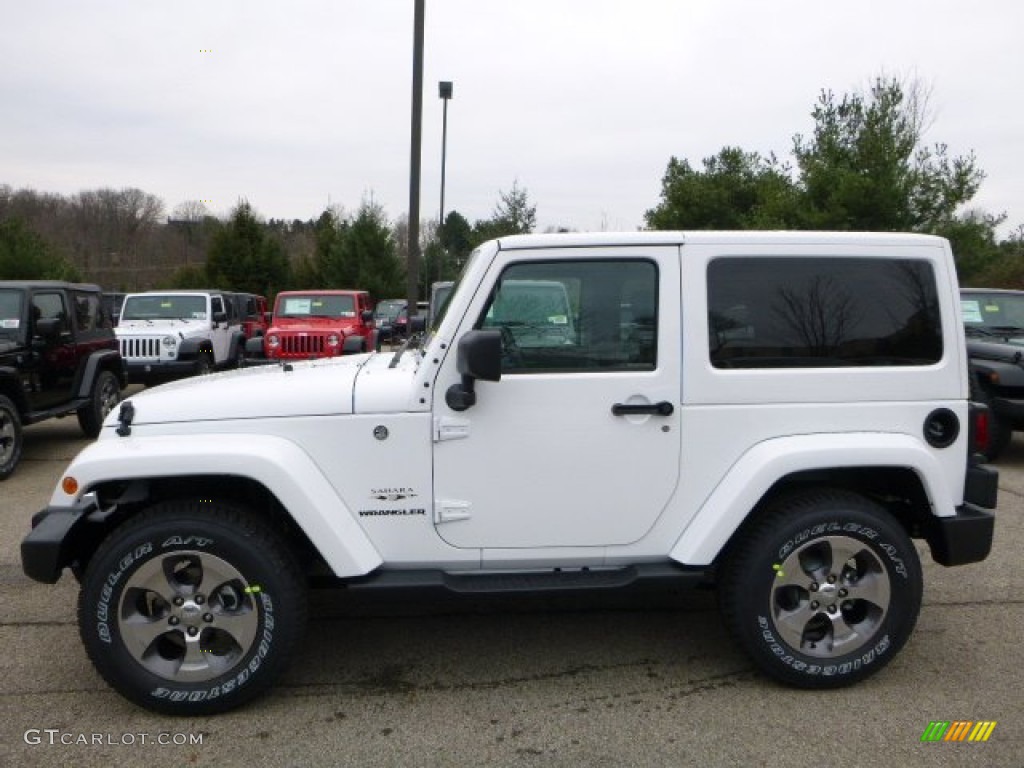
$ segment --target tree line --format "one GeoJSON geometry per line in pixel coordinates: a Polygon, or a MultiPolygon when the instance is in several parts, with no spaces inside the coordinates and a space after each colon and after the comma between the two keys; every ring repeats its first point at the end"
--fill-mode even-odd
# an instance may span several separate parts
{"type": "MultiPolygon", "coordinates": [[[[811,229],[928,232],[950,238],[963,284],[1024,288],[1024,225],[1002,240],[997,235],[1006,217],[970,206],[986,176],[972,153],[953,155],[945,144],[923,141],[931,121],[926,88],[920,83],[879,76],[866,91],[839,95],[823,90],[812,109],[813,131],[792,137],[792,161],[728,145],[695,168],[688,159],[669,158],[658,202],[644,214],[646,229],[811,229]]],[[[408,244],[406,219],[389,220],[383,208],[370,197],[351,212],[333,206],[311,220],[262,219],[247,201],[241,199],[225,221],[211,215],[201,201],[184,201],[166,217],[162,200],[137,188],[87,190],[69,197],[0,185],[0,279],[54,278],[98,282],[109,290],[214,286],[269,295],[288,288],[359,287],[378,297],[404,296],[408,244]]],[[[452,279],[474,247],[493,237],[535,231],[536,206],[516,180],[509,191],[500,191],[490,218],[472,222],[456,210],[421,227],[422,296],[433,280],[452,279]]]]}

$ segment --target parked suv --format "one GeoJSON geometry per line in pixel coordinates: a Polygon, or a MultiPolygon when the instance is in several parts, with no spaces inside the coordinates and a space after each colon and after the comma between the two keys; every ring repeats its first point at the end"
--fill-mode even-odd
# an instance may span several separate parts
{"type": "Polygon", "coordinates": [[[990,410],[990,440],[985,453],[988,460],[995,460],[1010,442],[1013,431],[1024,429],[1024,315],[1024,292],[1010,290],[975,288],[961,289],[961,308],[967,340],[967,350],[972,372],[971,379],[974,399],[987,405],[990,410]]]}
{"type": "Polygon", "coordinates": [[[123,365],[109,320],[103,309],[99,286],[49,281],[0,281],[0,480],[6,479],[14,470],[21,456],[23,440],[22,427],[50,418],[76,414],[83,432],[90,437],[98,436],[104,418],[118,404],[125,379],[123,365]]]}
{"type": "Polygon", "coordinates": [[[910,637],[921,605],[924,576],[914,538],[926,541],[935,562],[948,567],[983,560],[991,549],[998,474],[974,454],[985,410],[969,403],[967,364],[953,258],[947,241],[933,236],[861,233],[645,232],[519,236],[486,243],[473,252],[433,332],[394,351],[266,366],[140,393],[107,419],[101,438],[72,461],[22,546],[23,568],[34,579],[52,584],[68,566],[82,581],[78,612],[84,645],[103,678],[132,701],[158,711],[186,715],[220,712],[250,699],[274,680],[299,647],[310,574],[329,575],[351,590],[428,585],[468,593],[612,588],[645,579],[717,586],[725,624],[759,671],[801,688],[832,688],[863,680],[890,662],[910,637]]]}
{"type": "Polygon", "coordinates": [[[245,355],[245,338],[241,329],[241,320],[231,295],[221,291],[156,291],[128,294],[125,299],[119,324],[115,331],[127,368],[130,381],[150,384],[190,375],[210,373],[214,370],[238,366],[245,355]]]}
{"type": "MultiPolygon", "coordinates": [[[[269,360],[308,359],[366,352],[375,348],[377,331],[374,327],[372,305],[369,293],[355,290],[283,291],[276,296],[273,318],[263,340],[263,354],[269,360]]],[[[259,346],[250,344],[248,348],[251,352],[259,346]]]]}

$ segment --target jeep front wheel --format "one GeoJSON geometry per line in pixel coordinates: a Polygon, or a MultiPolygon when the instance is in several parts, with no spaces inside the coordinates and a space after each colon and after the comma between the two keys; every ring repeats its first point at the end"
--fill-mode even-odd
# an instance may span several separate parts
{"type": "Polygon", "coordinates": [[[900,651],[914,628],[922,599],[922,573],[917,553],[905,531],[879,506],[859,495],[838,491],[816,491],[779,498],[741,534],[721,565],[720,596],[724,621],[740,645],[764,673],[784,683],[803,688],[832,688],[850,684],[876,673],[900,651]]]}
{"type": "Polygon", "coordinates": [[[211,374],[213,371],[214,364],[211,355],[205,352],[201,352],[196,359],[195,375],[200,376],[211,374]]]}
{"type": "Polygon", "coordinates": [[[120,400],[120,385],[115,375],[111,371],[103,370],[98,374],[91,393],[89,403],[78,410],[77,415],[80,426],[83,432],[87,437],[94,438],[99,435],[104,419],[116,406],[120,400]]]}
{"type": "Polygon", "coordinates": [[[23,437],[21,420],[17,409],[13,402],[6,396],[0,395],[0,481],[5,480],[13,473],[22,453],[23,437]]]}
{"type": "Polygon", "coordinates": [[[204,715],[230,710],[259,694],[280,675],[300,639],[306,616],[306,592],[296,558],[280,537],[258,518],[226,502],[163,502],[127,522],[102,543],[87,567],[79,600],[79,628],[87,651],[97,670],[112,687],[134,703],[163,714],[204,715]]]}

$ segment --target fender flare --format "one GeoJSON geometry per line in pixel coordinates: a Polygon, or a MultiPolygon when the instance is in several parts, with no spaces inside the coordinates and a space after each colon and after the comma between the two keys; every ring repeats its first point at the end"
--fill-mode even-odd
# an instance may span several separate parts
{"type": "Polygon", "coordinates": [[[179,360],[195,359],[201,351],[213,355],[213,346],[211,340],[206,337],[191,337],[183,340],[179,346],[178,355],[179,360]]]}
{"type": "Polygon", "coordinates": [[[74,508],[85,494],[101,483],[113,480],[141,480],[179,476],[226,475],[248,478],[264,487],[277,498],[338,577],[361,576],[377,568],[383,560],[345,503],[306,453],[293,442],[277,436],[245,434],[225,434],[212,441],[197,440],[195,436],[179,435],[102,439],[86,447],[64,473],[78,480],[80,491],[74,496],[65,494],[59,484],[50,499],[50,508],[74,508]],[[166,472],[167,467],[176,468],[172,476],[166,472]]]}
{"type": "Polygon", "coordinates": [[[358,354],[364,351],[365,337],[358,335],[354,335],[352,336],[346,336],[343,342],[342,350],[342,354],[346,355],[351,354],[358,354]]]}
{"type": "Polygon", "coordinates": [[[831,435],[800,435],[770,439],[755,445],[740,457],[687,524],[668,555],[681,564],[697,566],[710,565],[751,511],[778,480],[799,472],[838,467],[893,467],[910,469],[919,477],[936,517],[955,516],[956,509],[949,501],[954,496],[946,481],[944,468],[919,439],[903,434],[879,434],[843,433],[831,435]]]}
{"type": "Polygon", "coordinates": [[[122,389],[126,382],[123,363],[119,351],[112,350],[101,350],[90,354],[86,361],[84,368],[80,368],[81,376],[75,387],[76,398],[90,398],[94,383],[101,370],[110,370],[117,378],[122,389]]]}

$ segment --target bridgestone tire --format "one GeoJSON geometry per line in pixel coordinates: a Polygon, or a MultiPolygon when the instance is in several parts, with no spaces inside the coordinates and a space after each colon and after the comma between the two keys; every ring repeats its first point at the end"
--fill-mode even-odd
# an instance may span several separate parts
{"type": "Polygon", "coordinates": [[[858,495],[842,491],[810,491],[779,499],[753,521],[727,553],[720,570],[719,588],[723,620],[738,643],[764,674],[793,687],[820,689],[836,688],[862,680],[883,668],[907,642],[916,622],[922,599],[922,572],[917,552],[902,527],[878,505],[858,495]]]}
{"type": "Polygon", "coordinates": [[[219,502],[175,501],[160,503],[120,526],[101,544],[85,571],[78,607],[79,629],[88,655],[102,677],[119,693],[142,707],[165,714],[190,716],[214,714],[235,708],[257,696],[280,676],[301,638],[307,616],[307,593],[295,556],[262,520],[232,505],[219,502]]]}
{"type": "Polygon", "coordinates": [[[12,474],[20,459],[23,447],[23,431],[19,413],[15,405],[8,397],[0,395],[0,481],[6,480],[12,474]]]}
{"type": "Polygon", "coordinates": [[[78,421],[83,432],[87,437],[94,438],[98,436],[101,430],[104,419],[114,408],[120,400],[120,385],[115,375],[111,371],[103,370],[96,377],[88,404],[77,411],[78,421]]]}

